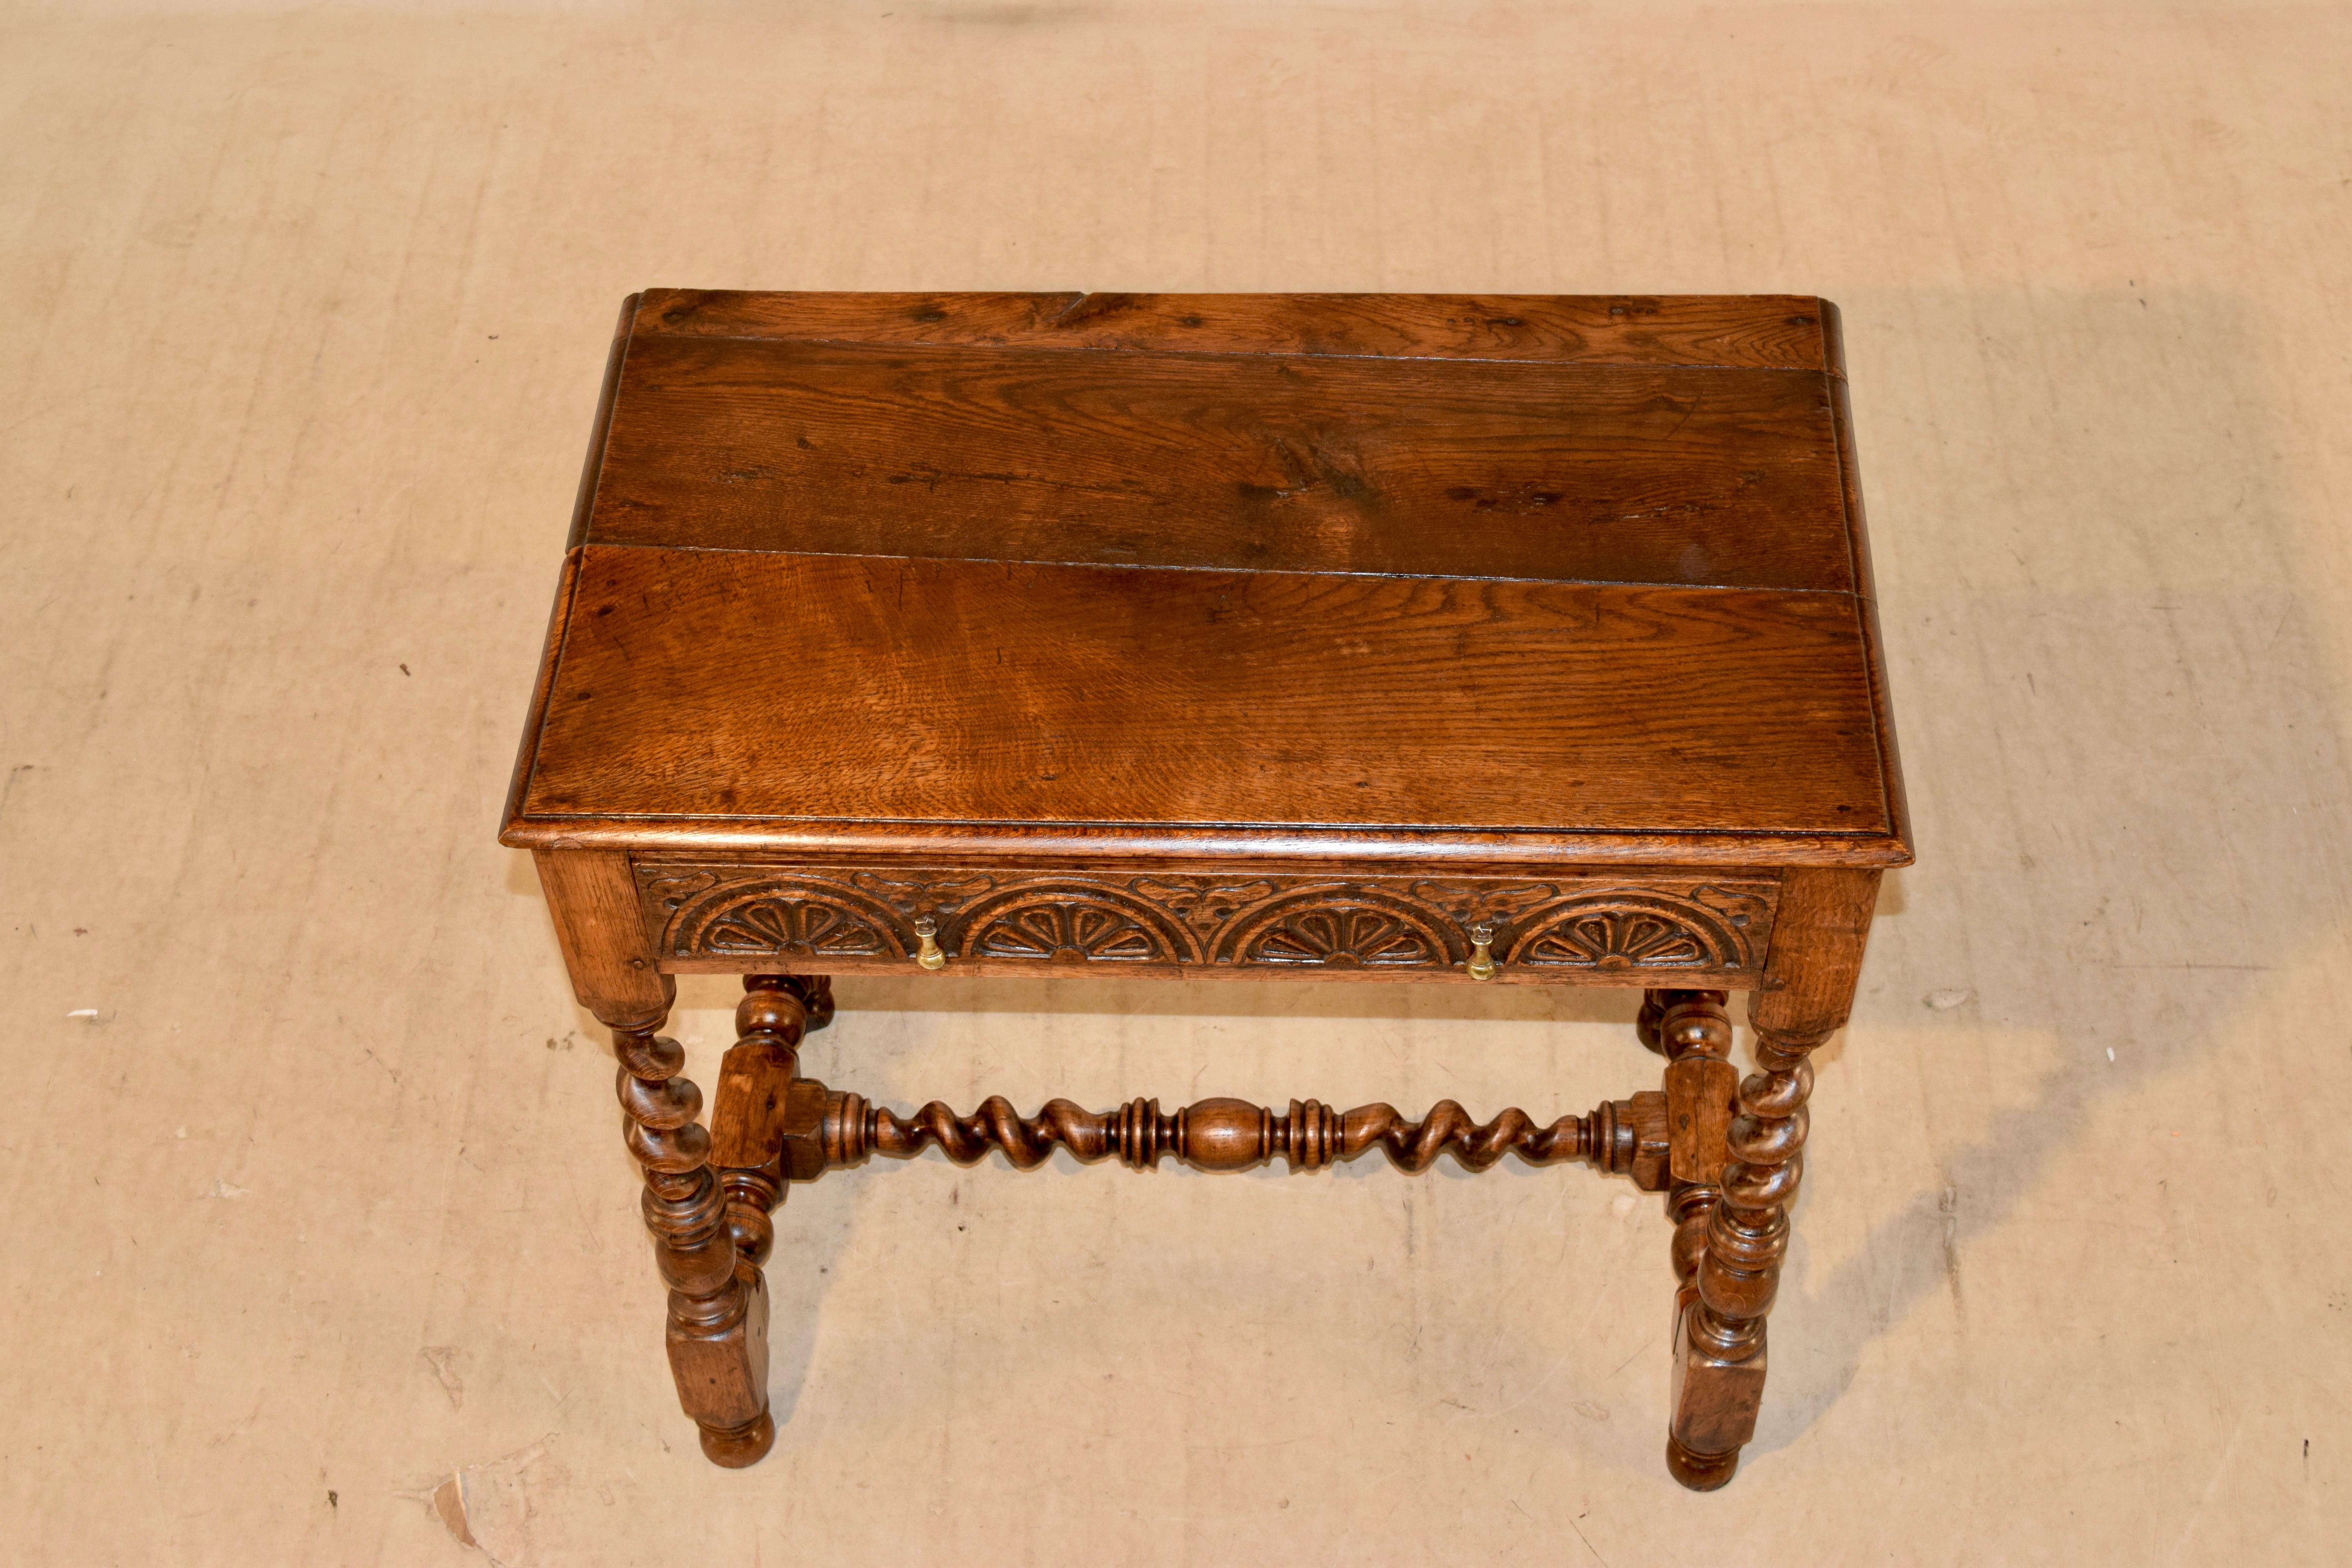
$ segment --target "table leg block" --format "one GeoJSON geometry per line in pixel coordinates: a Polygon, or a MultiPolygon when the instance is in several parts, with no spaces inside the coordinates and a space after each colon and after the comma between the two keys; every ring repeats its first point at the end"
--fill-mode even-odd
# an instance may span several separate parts
{"type": "Polygon", "coordinates": [[[746,1468],[764,1457],[773,1443],[775,1429],[767,1404],[769,1297],[763,1276],[754,1270],[741,1283],[741,1312],[718,1326],[680,1322],[675,1301],[667,1333],[667,1351],[682,1408],[698,1423],[702,1448],[710,1461],[728,1468],[746,1468]]]}
{"type": "Polygon", "coordinates": [[[1693,1343],[1690,1333],[1693,1305],[1687,1304],[1677,1313],[1670,1402],[1671,1416],[1666,1462],[1675,1478],[1691,1489],[1710,1490],[1727,1483],[1736,1470],[1739,1450],[1753,1435],[1766,1379],[1766,1352],[1759,1337],[1753,1354],[1738,1362],[1725,1360],[1693,1343]]]}

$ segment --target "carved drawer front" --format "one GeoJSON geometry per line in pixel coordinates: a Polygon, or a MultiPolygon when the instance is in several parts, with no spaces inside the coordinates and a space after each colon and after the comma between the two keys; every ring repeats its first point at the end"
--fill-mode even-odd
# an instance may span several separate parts
{"type": "Polygon", "coordinates": [[[1694,874],[1511,879],[1328,878],[1139,874],[1053,874],[941,869],[876,871],[718,862],[642,862],[635,868],[646,917],[666,969],[750,973],[765,966],[824,973],[920,966],[984,973],[1346,973],[1370,979],[1498,978],[1517,981],[1654,985],[1754,973],[1768,950],[1776,880],[1694,874]]]}

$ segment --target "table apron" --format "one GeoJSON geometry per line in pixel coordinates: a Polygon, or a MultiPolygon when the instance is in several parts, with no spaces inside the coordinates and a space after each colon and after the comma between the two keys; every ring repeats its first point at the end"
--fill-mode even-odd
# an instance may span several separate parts
{"type": "Polygon", "coordinates": [[[1781,886],[1777,871],[1575,869],[1533,878],[1034,870],[941,867],[856,868],[723,860],[636,859],[631,869],[657,966],[666,973],[873,972],[910,968],[982,974],[1135,973],[1645,986],[1746,988],[1763,967],[1781,886]]]}

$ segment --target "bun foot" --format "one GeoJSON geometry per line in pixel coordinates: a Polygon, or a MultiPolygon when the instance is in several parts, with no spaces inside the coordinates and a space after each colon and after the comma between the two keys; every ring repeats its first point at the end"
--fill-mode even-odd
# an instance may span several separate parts
{"type": "Polygon", "coordinates": [[[1666,1454],[1667,1466],[1674,1478],[1687,1489],[1697,1491],[1707,1491],[1720,1489],[1731,1479],[1738,1467],[1739,1451],[1736,1448],[1726,1453],[1707,1455],[1694,1453],[1670,1436],[1666,1454]]]}
{"type": "Polygon", "coordinates": [[[742,1468],[756,1464],[771,1451],[775,1436],[775,1426],[771,1414],[763,1409],[755,1420],[740,1427],[726,1428],[699,1426],[700,1444],[709,1460],[723,1468],[742,1468]]]}

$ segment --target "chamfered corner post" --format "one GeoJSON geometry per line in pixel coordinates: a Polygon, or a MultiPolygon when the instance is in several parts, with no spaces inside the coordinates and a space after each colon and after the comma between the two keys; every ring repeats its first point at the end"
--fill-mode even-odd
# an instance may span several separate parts
{"type": "Polygon", "coordinates": [[[755,1464],[772,1447],[775,1432],[767,1399],[767,1303],[764,1281],[756,1266],[740,1270],[728,1196],[710,1163],[712,1138],[698,1122],[701,1091],[682,1075],[684,1048],[658,1033],[675,997],[674,981],[659,968],[645,928],[626,853],[581,848],[536,851],[535,860],[577,997],[613,1034],[625,1143],[644,1172],[643,1215],[654,1239],[656,1268],[667,1289],[667,1347],[682,1408],[697,1422],[706,1457],[730,1468],[755,1464]]]}
{"type": "MultiPolygon", "coordinates": [[[[1676,1263],[1695,1251],[1695,1287],[1678,1297],[1667,1462],[1675,1479],[1692,1489],[1714,1489],[1732,1479],[1741,1449],[1753,1436],[1767,1371],[1766,1327],[1789,1237],[1789,1209],[1800,1183],[1812,1071],[1809,1055],[1845,1022],[1853,997],[1879,880],[1877,869],[1809,868],[1785,871],[1765,971],[1749,1001],[1756,1070],[1738,1084],[1737,1106],[1725,1129],[1717,1196],[1706,1208],[1703,1232],[1697,1224],[1703,1167],[1675,1168],[1676,1263]]],[[[1695,1158],[1709,1152],[1692,1141],[1695,1158]]],[[[1694,1049],[1674,1066],[1703,1054],[1694,1049]]]]}
{"type": "Polygon", "coordinates": [[[723,1058],[711,1119],[711,1164],[726,1196],[728,1224],[735,1244],[738,1272],[750,1282],[759,1278],[773,1248],[774,1228],[771,1215],[783,1201],[788,1190],[781,1163],[788,1096],[798,1073],[797,1047],[811,1022],[810,989],[793,976],[760,973],[743,977],[745,994],[736,1011],[738,1037],[723,1058]]]}
{"type": "Polygon", "coordinates": [[[1676,1314],[1696,1298],[1696,1276],[1713,1210],[1719,1199],[1722,1173],[1727,1162],[1727,1132],[1738,1108],[1738,1074],[1728,1060],[1734,1032],[1726,1007],[1727,993],[1717,990],[1652,990],[1647,992],[1637,1026],[1643,1044],[1667,1059],[1664,1089],[1669,1144],[1667,1212],[1676,1226],[1671,1255],[1677,1280],[1676,1314]]]}

